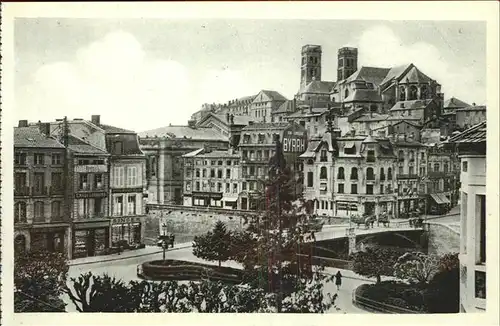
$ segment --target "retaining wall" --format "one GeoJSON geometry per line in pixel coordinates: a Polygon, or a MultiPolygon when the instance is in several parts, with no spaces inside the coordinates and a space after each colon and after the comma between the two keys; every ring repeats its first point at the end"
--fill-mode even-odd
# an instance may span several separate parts
{"type": "Polygon", "coordinates": [[[433,254],[441,255],[449,253],[458,253],[460,249],[460,233],[455,229],[447,225],[433,222],[429,222],[428,241],[428,253],[433,254]]]}

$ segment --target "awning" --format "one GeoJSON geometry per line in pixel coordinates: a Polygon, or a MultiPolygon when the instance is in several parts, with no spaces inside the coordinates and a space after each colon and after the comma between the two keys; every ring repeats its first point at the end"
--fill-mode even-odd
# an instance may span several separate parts
{"type": "Polygon", "coordinates": [[[346,143],[345,141],[344,148],[353,148],[355,146],[355,142],[351,141],[347,141],[346,143]]]}
{"type": "Polygon", "coordinates": [[[436,203],[439,204],[448,204],[450,203],[449,199],[445,195],[441,193],[442,194],[431,194],[431,196],[436,203]]]}
{"type": "Polygon", "coordinates": [[[232,197],[224,197],[221,199],[225,202],[234,202],[238,200],[238,198],[232,197]]]}

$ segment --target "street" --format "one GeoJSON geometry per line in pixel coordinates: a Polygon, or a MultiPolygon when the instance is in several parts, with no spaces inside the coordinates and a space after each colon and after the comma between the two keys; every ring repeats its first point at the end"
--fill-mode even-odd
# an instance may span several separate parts
{"type": "MultiPolygon", "coordinates": [[[[106,273],[111,276],[126,282],[134,280],[140,281],[136,274],[137,265],[150,260],[161,260],[163,257],[162,253],[156,253],[147,256],[133,257],[105,262],[98,262],[74,266],[70,266],[68,276],[68,280],[73,277],[77,277],[83,273],[90,272],[96,275],[102,275],[106,273]]],[[[336,307],[330,309],[329,313],[366,313],[366,312],[352,305],[352,292],[357,286],[370,281],[366,281],[359,279],[350,277],[357,277],[353,272],[345,270],[340,270],[343,275],[342,284],[338,297],[335,302],[336,307]]],[[[167,251],[166,256],[167,259],[175,259],[213,264],[217,264],[217,262],[208,262],[198,258],[193,255],[191,246],[180,249],[167,251]]],[[[338,293],[334,282],[329,282],[324,287],[325,295],[338,293]]],[[[68,304],[66,308],[67,312],[77,312],[73,304],[65,294],[63,299],[68,304]]],[[[239,264],[232,261],[221,263],[224,266],[236,268],[240,268],[239,264]]],[[[336,273],[338,269],[327,268],[325,272],[331,274],[336,273]]]]}

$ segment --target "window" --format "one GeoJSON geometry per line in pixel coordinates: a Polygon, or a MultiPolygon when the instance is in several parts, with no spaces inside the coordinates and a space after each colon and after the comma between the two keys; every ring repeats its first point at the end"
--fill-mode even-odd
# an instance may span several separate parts
{"type": "Polygon", "coordinates": [[[27,221],[26,203],[24,202],[19,202],[15,204],[14,215],[15,213],[14,219],[15,223],[26,223],[27,221]]]}
{"type": "Polygon", "coordinates": [[[399,175],[403,175],[404,173],[404,168],[402,165],[398,167],[398,173],[399,175]]]}
{"type": "Polygon", "coordinates": [[[157,165],[156,163],[156,159],[157,158],[153,157],[151,159],[150,170],[151,172],[151,176],[155,176],[156,174],[157,165]]]}
{"type": "Polygon", "coordinates": [[[356,167],[352,167],[351,172],[350,179],[353,180],[357,180],[358,178],[358,169],[356,167]]]}
{"type": "Polygon", "coordinates": [[[445,173],[448,173],[448,163],[444,163],[443,169],[445,173]]]}
{"type": "Polygon", "coordinates": [[[479,241],[478,246],[479,251],[476,258],[476,263],[480,263],[482,264],[486,263],[486,214],[485,205],[486,199],[485,195],[476,195],[476,216],[479,221],[475,224],[478,225],[476,232],[476,237],[479,241]]]}
{"type": "Polygon", "coordinates": [[[51,205],[51,220],[58,220],[61,216],[61,202],[59,201],[53,201],[51,205]]]}
{"type": "Polygon", "coordinates": [[[385,175],[384,168],[380,168],[380,179],[381,181],[385,181],[385,175]]]}
{"type": "Polygon", "coordinates": [[[255,167],[253,166],[251,166],[249,170],[249,174],[252,176],[256,175],[255,174],[255,167]]]}
{"type": "Polygon", "coordinates": [[[115,197],[114,206],[114,215],[117,216],[122,216],[123,214],[123,196],[117,196],[115,197]]]}
{"type": "Polygon", "coordinates": [[[408,99],[413,100],[417,100],[418,98],[418,94],[417,87],[412,85],[410,88],[410,98],[408,99]]]}
{"type": "Polygon", "coordinates": [[[242,189],[243,191],[247,190],[247,182],[243,182],[242,185],[242,189]]]}
{"type": "Polygon", "coordinates": [[[210,176],[211,178],[215,178],[215,169],[210,169],[210,176]]]}
{"type": "Polygon", "coordinates": [[[462,172],[467,172],[468,168],[468,163],[469,162],[465,161],[463,162],[462,163],[462,172]]]}
{"type": "Polygon", "coordinates": [[[475,271],[475,297],[481,299],[486,299],[486,273],[484,272],[479,271],[475,271]]]}
{"type": "Polygon", "coordinates": [[[60,165],[61,163],[61,154],[52,154],[52,165],[60,165]]]}
{"type": "Polygon", "coordinates": [[[313,187],[313,179],[314,177],[313,172],[308,172],[307,175],[307,187],[313,187]]]}
{"type": "Polygon", "coordinates": [[[233,193],[237,193],[238,191],[238,184],[237,183],[233,183],[233,193]]]}
{"type": "Polygon", "coordinates": [[[346,144],[344,148],[344,154],[351,155],[356,154],[356,148],[354,144],[354,143],[352,144],[346,144]]]}
{"type": "Polygon", "coordinates": [[[366,157],[367,162],[375,162],[375,151],[373,150],[368,150],[367,153],[367,159],[366,157]]]}
{"type": "Polygon", "coordinates": [[[222,169],[218,169],[217,172],[217,178],[221,179],[222,177],[223,179],[223,173],[222,169]]]}
{"type": "Polygon", "coordinates": [[[196,191],[200,191],[200,183],[198,180],[195,185],[196,185],[195,189],[196,191]]]}
{"type": "Polygon", "coordinates": [[[384,194],[384,185],[380,185],[380,194],[384,194]]]}
{"type": "Polygon", "coordinates": [[[414,175],[415,174],[414,167],[413,166],[409,166],[409,175],[414,175]]]}
{"type": "Polygon", "coordinates": [[[434,172],[439,172],[440,166],[440,164],[439,163],[435,163],[434,166],[434,172]]]}
{"type": "Polygon", "coordinates": [[[367,167],[367,180],[375,180],[375,177],[373,168],[369,167],[368,169],[367,167]]]}
{"type": "Polygon", "coordinates": [[[327,168],[325,167],[321,167],[320,172],[320,179],[327,179],[327,168]]]}
{"type": "Polygon", "coordinates": [[[357,194],[357,184],[351,184],[351,194],[357,194]]]}
{"type": "Polygon", "coordinates": [[[139,179],[137,171],[137,167],[128,167],[127,170],[127,186],[131,187],[135,187],[140,185],[139,179]]]}
{"type": "Polygon", "coordinates": [[[191,182],[186,182],[186,190],[187,192],[191,192],[191,182]]]}
{"type": "Polygon", "coordinates": [[[373,195],[373,185],[367,185],[366,188],[366,194],[371,195],[373,195]]]}
{"type": "Polygon", "coordinates": [[[45,222],[44,209],[44,203],[40,201],[36,201],[34,205],[34,222],[45,222]]]}
{"type": "Polygon", "coordinates": [[[399,101],[405,101],[406,99],[406,93],[405,93],[406,91],[404,87],[400,87],[400,90],[399,101]]]}
{"type": "Polygon", "coordinates": [[[211,165],[214,166],[216,165],[216,161],[215,160],[211,160],[211,165]]]}
{"type": "Polygon", "coordinates": [[[252,191],[255,189],[255,182],[251,181],[249,183],[249,190],[252,191]]]}
{"type": "Polygon", "coordinates": [[[404,154],[403,150],[399,150],[398,155],[398,161],[403,162],[404,162],[404,154]]]}
{"type": "Polygon", "coordinates": [[[409,154],[409,160],[410,162],[414,162],[415,158],[415,156],[414,158],[415,154],[414,151],[410,151],[409,154]]]}
{"type": "Polygon", "coordinates": [[[113,183],[115,187],[124,187],[125,179],[125,172],[124,167],[114,167],[113,174],[114,181],[113,183]]]}
{"type": "Polygon", "coordinates": [[[103,206],[102,208],[103,203],[103,199],[101,198],[95,198],[94,201],[94,216],[102,216],[103,210],[103,206]]]}
{"type": "Polygon", "coordinates": [[[34,164],[37,165],[43,165],[44,163],[44,154],[34,154],[34,164]]]}
{"type": "Polygon", "coordinates": [[[217,165],[221,166],[222,164],[223,166],[223,161],[221,160],[220,159],[217,163],[217,165]]]}
{"type": "Polygon", "coordinates": [[[94,189],[102,189],[103,187],[103,175],[101,174],[95,174],[94,177],[94,189]]]}
{"type": "Polygon", "coordinates": [[[425,153],[423,152],[421,152],[421,160],[424,161],[425,161],[425,153]]]}
{"type": "Polygon", "coordinates": [[[26,173],[15,173],[15,193],[18,194],[22,195],[25,194],[27,195],[27,188],[26,177],[26,173]]]}
{"type": "Polygon", "coordinates": [[[217,185],[217,190],[218,192],[222,192],[222,183],[218,182],[217,185]]]}
{"type": "Polygon", "coordinates": [[[388,168],[387,179],[388,180],[392,180],[392,168],[388,168]]]}
{"type": "Polygon", "coordinates": [[[321,150],[320,159],[321,162],[326,162],[328,161],[327,156],[327,151],[325,150],[321,150]]]}
{"type": "Polygon", "coordinates": [[[15,153],[15,164],[18,165],[26,165],[26,153],[15,153]]]}
{"type": "Polygon", "coordinates": [[[338,192],[339,194],[343,194],[344,192],[344,184],[338,184],[338,192]]]}
{"type": "Polygon", "coordinates": [[[128,200],[127,211],[128,215],[136,215],[136,196],[134,195],[130,195],[128,196],[128,200]]]}
{"type": "Polygon", "coordinates": [[[231,178],[231,169],[226,169],[226,178],[229,179],[231,178]]]}
{"type": "Polygon", "coordinates": [[[117,155],[123,154],[123,143],[121,142],[114,142],[113,145],[113,153],[115,154],[119,154],[117,155]]]}
{"type": "Polygon", "coordinates": [[[45,194],[45,182],[44,173],[34,173],[34,187],[33,192],[34,190],[34,195],[41,195],[45,194]]]}
{"type": "Polygon", "coordinates": [[[341,180],[345,179],[344,173],[344,169],[343,167],[339,167],[338,170],[338,172],[337,179],[341,179],[341,180]]]}

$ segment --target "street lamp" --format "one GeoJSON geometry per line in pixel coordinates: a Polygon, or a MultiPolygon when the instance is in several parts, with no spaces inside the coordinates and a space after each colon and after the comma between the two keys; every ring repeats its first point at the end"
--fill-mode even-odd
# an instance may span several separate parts
{"type": "Polygon", "coordinates": [[[162,241],[163,257],[163,261],[165,261],[166,257],[166,245],[167,247],[166,239],[166,235],[167,225],[168,224],[164,223],[162,225],[162,233],[163,233],[162,237],[162,241]]]}

